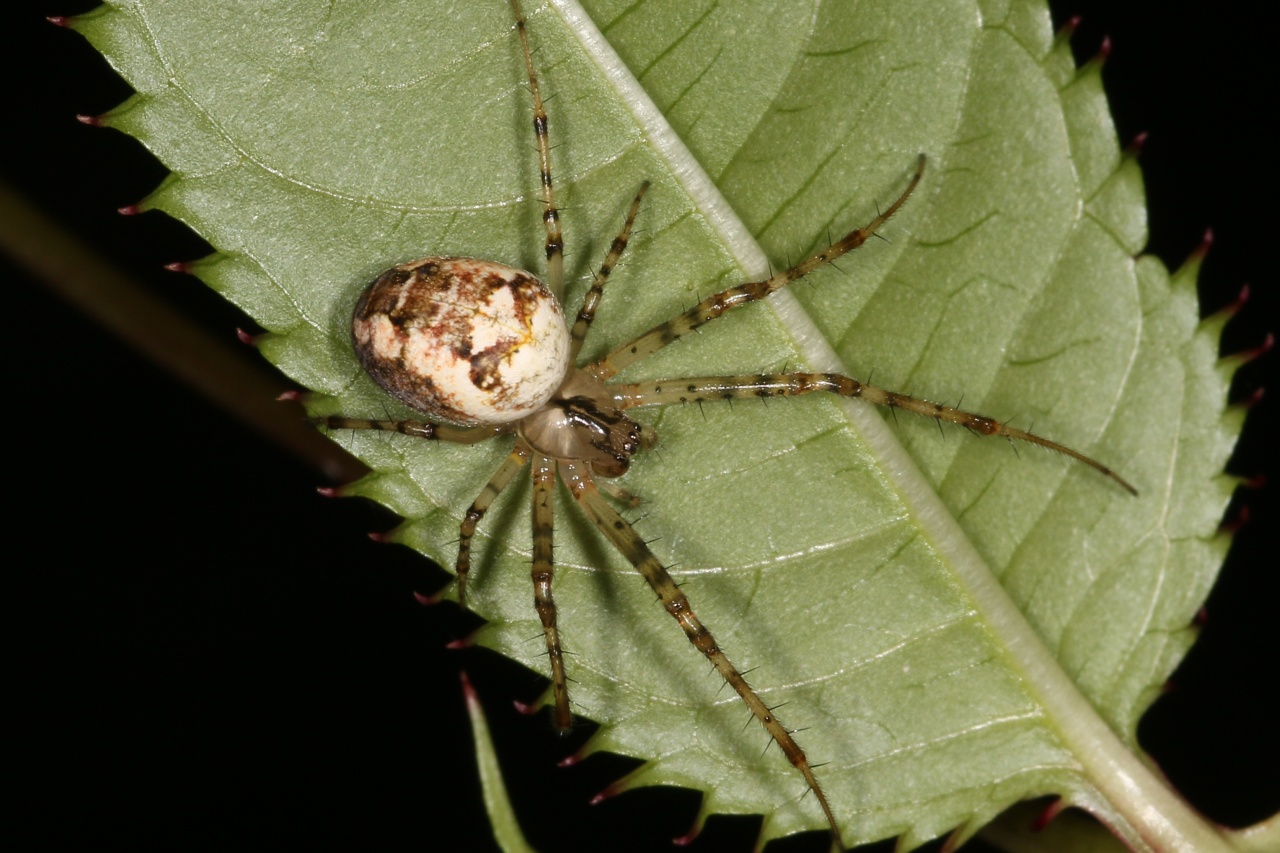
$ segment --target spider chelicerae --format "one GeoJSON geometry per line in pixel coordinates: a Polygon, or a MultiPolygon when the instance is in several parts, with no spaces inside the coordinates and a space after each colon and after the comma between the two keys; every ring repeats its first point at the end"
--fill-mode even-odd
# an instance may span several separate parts
{"type": "Polygon", "coordinates": [[[1070,448],[987,417],[875,387],[841,374],[796,372],[701,377],[627,383],[609,382],[621,371],[734,308],[758,301],[862,245],[904,205],[923,177],[926,158],[921,154],[906,189],[868,225],[855,229],[816,254],[767,279],[740,284],[714,294],[590,364],[575,366],[610,276],[626,248],[649,184],[641,185],[570,329],[557,300],[564,280],[563,238],[553,189],[548,122],[519,0],[510,0],[532,100],[546,255],[545,283],[531,273],[491,261],[453,257],[429,257],[392,267],[365,289],[353,313],[352,338],[358,358],[371,377],[392,396],[433,420],[367,419],[332,415],[315,419],[330,430],[363,429],[391,431],[422,439],[468,444],[505,436],[513,437],[513,449],[468,508],[461,522],[456,565],[458,601],[465,605],[473,539],[478,525],[497,497],[528,466],[532,477],[532,585],[550,664],[555,726],[566,731],[572,724],[567,674],[553,590],[553,495],[557,475],[588,519],[642,576],[689,639],[735,691],[802,776],[826,818],[835,848],[844,849],[837,818],[803,749],[727,657],[660,560],[607,498],[634,505],[634,498],[608,481],[625,473],[636,453],[657,443],[654,431],[627,414],[633,408],[826,392],[961,425],[978,435],[1006,437],[1052,449],[1090,466],[1136,495],[1134,488],[1106,466],[1070,448]]]}

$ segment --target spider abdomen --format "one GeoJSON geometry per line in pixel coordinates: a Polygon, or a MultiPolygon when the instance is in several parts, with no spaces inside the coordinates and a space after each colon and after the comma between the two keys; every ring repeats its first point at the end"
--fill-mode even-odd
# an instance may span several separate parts
{"type": "Polygon", "coordinates": [[[352,318],[352,340],[363,368],[386,391],[409,406],[432,417],[463,425],[504,423],[519,420],[544,406],[564,379],[569,363],[569,334],[560,306],[551,291],[532,274],[498,263],[467,258],[430,257],[389,268],[365,289],[352,318]]]}

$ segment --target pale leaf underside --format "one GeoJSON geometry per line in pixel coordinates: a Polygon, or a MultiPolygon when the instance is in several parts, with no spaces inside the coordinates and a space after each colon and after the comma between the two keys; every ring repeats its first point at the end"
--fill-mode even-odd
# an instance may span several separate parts
{"type": "MultiPolygon", "coordinates": [[[[798,286],[787,299],[738,312],[630,370],[623,378],[705,375],[805,365],[844,372],[1030,425],[1117,468],[1142,491],[1136,500],[1081,465],[905,420],[893,425],[868,407],[815,398],[650,412],[661,450],[641,456],[622,483],[646,501],[639,529],[678,576],[700,615],[769,703],[784,702],[852,842],[899,835],[910,845],[961,826],[965,835],[1017,800],[1049,793],[1089,808],[1133,844],[1219,843],[1136,759],[1135,723],[1181,656],[1226,544],[1213,537],[1232,482],[1220,474],[1238,424],[1223,408],[1229,369],[1216,361],[1218,323],[1198,321],[1192,267],[1170,276],[1156,259],[1138,256],[1146,238],[1140,173],[1117,143],[1094,66],[1078,70],[1040,2],[599,3],[533,6],[527,11],[549,105],[573,303],[642,179],[653,181],[632,249],[611,284],[585,354],[597,355],[721,287],[783,264],[870,217],[901,188],[920,151],[930,158],[924,185],[878,241],[798,286]]],[[[538,271],[541,251],[529,102],[506,3],[451,4],[443,15],[421,0],[344,4],[259,0],[251,18],[221,2],[116,2],[76,23],[140,93],[105,119],[142,139],[175,173],[146,203],[184,219],[220,249],[196,271],[269,330],[263,351],[301,384],[321,392],[315,411],[378,416],[399,410],[358,370],[345,331],[356,293],[385,266],[429,254],[485,257],[538,271]]],[[[629,784],[681,784],[705,790],[704,811],[764,813],[766,838],[823,825],[797,774],[749,728],[737,697],[720,687],[634,574],[564,499],[557,507],[556,589],[578,711],[604,725],[590,746],[650,759],[629,784]]],[[[355,434],[345,440],[376,472],[349,491],[382,501],[408,519],[395,536],[449,567],[460,515],[504,454],[505,445],[439,446],[398,436],[355,434]]],[[[478,640],[543,671],[528,578],[527,486],[503,497],[480,529],[470,605],[489,621],[478,640]]]]}

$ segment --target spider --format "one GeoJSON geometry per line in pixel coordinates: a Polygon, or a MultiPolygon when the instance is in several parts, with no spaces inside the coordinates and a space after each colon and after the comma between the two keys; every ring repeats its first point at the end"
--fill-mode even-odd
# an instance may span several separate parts
{"type": "Polygon", "coordinates": [[[541,182],[540,199],[545,230],[545,282],[529,272],[491,261],[457,257],[427,257],[390,268],[365,288],[352,314],[352,340],[358,359],[371,378],[389,394],[431,420],[406,420],[324,416],[314,422],[330,430],[362,429],[391,431],[422,439],[467,444],[511,436],[514,447],[471,504],[461,521],[456,566],[457,599],[465,606],[473,540],[477,526],[499,495],[528,467],[532,477],[532,586],[549,660],[555,727],[566,732],[572,723],[567,675],[553,590],[553,491],[558,477],[587,518],[642,576],[691,642],[730,685],[804,779],[828,823],[833,849],[844,849],[839,823],[806,753],[718,645],[664,565],[606,497],[634,506],[634,497],[607,482],[624,474],[639,451],[656,445],[656,432],[628,414],[634,408],[826,392],[957,424],[981,436],[1000,436],[1045,447],[1088,465],[1135,495],[1135,488],[1106,466],[1068,447],[981,415],[876,387],[841,374],[796,372],[683,378],[633,383],[610,382],[618,373],[731,310],[762,299],[862,245],[901,209],[923,178],[926,160],[921,154],[905,190],[867,225],[853,230],[809,258],[766,279],[739,284],[712,295],[587,365],[576,364],[611,274],[626,249],[649,183],[639,186],[622,225],[584,297],[571,329],[557,300],[564,281],[563,237],[553,187],[548,122],[520,1],[510,0],[528,81],[541,182]]]}

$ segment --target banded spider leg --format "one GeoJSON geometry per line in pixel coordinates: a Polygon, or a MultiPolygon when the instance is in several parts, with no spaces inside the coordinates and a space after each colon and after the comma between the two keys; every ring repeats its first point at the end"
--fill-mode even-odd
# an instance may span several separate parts
{"type": "MultiPolygon", "coordinates": [[[[873,404],[961,425],[978,436],[998,436],[1043,447],[1090,466],[1136,497],[1138,491],[1111,468],[1067,446],[983,415],[881,388],[841,374],[796,372],[702,377],[656,381],[609,386],[615,400],[623,409],[720,400],[795,396],[817,392],[862,399],[873,404]]],[[[732,309],[760,300],[862,245],[900,209],[921,181],[927,159],[921,154],[907,189],[866,227],[855,229],[823,250],[768,279],[740,284],[708,297],[691,308],[623,345],[585,370],[603,381],[732,309]]]]}

